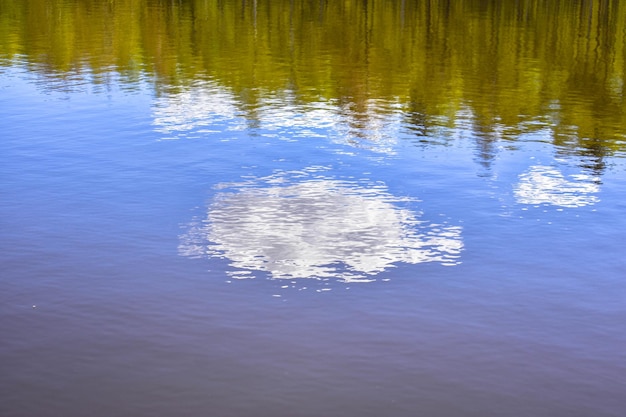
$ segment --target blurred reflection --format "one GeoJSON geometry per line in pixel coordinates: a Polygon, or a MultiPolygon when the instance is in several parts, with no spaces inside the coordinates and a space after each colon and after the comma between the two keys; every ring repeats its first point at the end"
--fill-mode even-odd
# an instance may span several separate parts
{"type": "Polygon", "coordinates": [[[515,189],[515,195],[518,202],[522,204],[548,204],[563,207],[578,207],[596,204],[600,200],[595,194],[599,192],[599,186],[591,175],[571,175],[566,178],[560,171],[553,167],[537,165],[532,167],[524,173],[519,176],[520,180],[515,189]]]}
{"type": "MultiPolygon", "coordinates": [[[[266,103],[284,99],[297,106],[299,116],[311,109],[325,111],[342,135],[333,136],[354,146],[387,151],[397,138],[398,120],[418,145],[446,142],[437,132],[454,127],[459,112],[472,113],[473,123],[467,126],[470,137],[477,138],[477,161],[489,171],[494,149],[504,141],[521,141],[526,134],[543,130],[550,133],[546,139],[572,154],[602,158],[626,153],[626,76],[626,3],[618,1],[519,0],[514,2],[465,0],[430,0],[426,2],[378,2],[351,0],[332,2],[277,0],[270,2],[215,0],[137,0],[125,2],[104,0],[33,0],[26,2],[0,0],[0,65],[26,65],[32,72],[55,75],[53,88],[60,88],[59,82],[84,89],[84,83],[111,83],[113,73],[132,89],[139,80],[151,80],[157,95],[169,88],[195,88],[198,79],[210,79],[234,97],[233,103],[247,128],[259,129],[271,114],[260,111],[278,109],[266,103]],[[388,110],[396,105],[404,114],[388,110]]],[[[601,173],[603,161],[589,166],[601,173]]]]}
{"type": "MultiPolygon", "coordinates": [[[[166,94],[156,100],[153,111],[155,130],[169,137],[185,136],[191,133],[206,133],[211,130],[210,126],[222,123],[228,123],[232,127],[238,123],[238,112],[234,98],[227,90],[211,82],[198,82],[194,87],[170,94],[166,94]]],[[[239,120],[243,127],[243,120],[239,120]]]]}
{"type": "Polygon", "coordinates": [[[370,100],[363,104],[363,108],[355,109],[351,105],[328,102],[299,103],[296,97],[287,91],[280,95],[270,96],[257,100],[254,105],[249,105],[242,97],[211,81],[197,81],[190,87],[180,88],[160,96],[155,102],[153,113],[155,129],[169,138],[173,138],[231,130],[252,129],[254,134],[270,136],[289,141],[299,138],[307,138],[318,137],[327,139],[334,143],[362,148],[381,153],[391,154],[395,152],[401,123],[401,112],[394,103],[381,100],[370,100]]]}
{"type": "Polygon", "coordinates": [[[209,208],[206,219],[193,225],[181,239],[180,254],[186,256],[227,257],[231,262],[231,266],[248,271],[263,271],[278,279],[299,278],[337,278],[347,281],[370,281],[374,275],[401,262],[415,264],[426,262],[438,262],[444,265],[457,265],[463,246],[460,227],[432,224],[419,219],[419,215],[398,205],[409,200],[391,196],[384,185],[342,181],[326,177],[315,168],[300,172],[282,173],[245,183],[223,186],[232,190],[218,193],[209,208]]]}

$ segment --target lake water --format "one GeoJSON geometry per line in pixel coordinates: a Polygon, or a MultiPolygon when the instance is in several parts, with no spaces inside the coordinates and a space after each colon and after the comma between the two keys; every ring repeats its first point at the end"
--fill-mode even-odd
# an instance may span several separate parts
{"type": "Polygon", "coordinates": [[[626,404],[626,5],[617,1],[318,1],[0,0],[0,415],[4,417],[163,416],[395,416],[624,416],[626,404]]]}

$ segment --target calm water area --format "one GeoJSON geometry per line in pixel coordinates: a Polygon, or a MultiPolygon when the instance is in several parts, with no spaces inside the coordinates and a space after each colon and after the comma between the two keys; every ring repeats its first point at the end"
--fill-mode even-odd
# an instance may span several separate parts
{"type": "Polygon", "coordinates": [[[203,417],[459,417],[624,417],[626,405],[626,1],[346,0],[0,0],[0,417],[203,417]]]}

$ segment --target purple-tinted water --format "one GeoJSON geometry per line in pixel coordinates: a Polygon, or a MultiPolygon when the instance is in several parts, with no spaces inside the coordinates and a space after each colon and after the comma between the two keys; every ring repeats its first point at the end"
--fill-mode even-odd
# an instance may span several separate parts
{"type": "Polygon", "coordinates": [[[417,144],[393,102],[371,103],[384,109],[370,125],[371,140],[358,140],[340,119],[334,104],[323,101],[298,107],[276,98],[258,106],[260,123],[252,127],[231,103],[229,91],[210,81],[200,81],[187,89],[156,95],[146,79],[130,88],[113,80],[105,87],[82,82],[59,89],[17,63],[4,67],[0,77],[0,415],[8,417],[145,416],[622,416],[626,407],[626,261],[623,254],[626,232],[626,176],[623,155],[612,156],[601,174],[584,168],[584,157],[560,154],[541,130],[522,135],[514,145],[500,140],[486,156],[460,114],[456,126],[445,131],[445,147],[436,134],[417,144]]]}

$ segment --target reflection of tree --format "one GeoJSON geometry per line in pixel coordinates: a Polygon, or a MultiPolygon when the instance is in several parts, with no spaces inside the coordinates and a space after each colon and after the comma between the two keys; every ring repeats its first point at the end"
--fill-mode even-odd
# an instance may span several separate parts
{"type": "Polygon", "coordinates": [[[515,139],[530,129],[550,128],[555,144],[602,157],[623,149],[626,129],[626,42],[626,4],[617,0],[602,0],[590,2],[519,0],[513,3],[493,0],[432,0],[419,2],[370,0],[321,1],[263,0],[230,1],[226,0],[136,0],[125,2],[61,0],[33,0],[26,2],[0,0],[0,55],[23,57],[44,73],[88,73],[90,81],[114,69],[132,82],[146,73],[169,85],[185,85],[200,77],[209,78],[236,93],[251,121],[256,119],[264,98],[287,91],[301,104],[322,101],[338,103],[350,111],[354,136],[366,136],[373,117],[372,100],[395,102],[409,110],[405,122],[413,125],[417,136],[425,136],[445,123],[447,127],[461,108],[469,108],[480,129],[472,136],[483,139],[496,129],[504,139],[515,139]],[[556,102],[559,108],[547,112],[556,102]]]}
{"type": "Polygon", "coordinates": [[[501,136],[495,130],[496,124],[488,126],[479,125],[476,129],[476,135],[475,139],[476,145],[476,161],[488,171],[491,169],[492,164],[495,159],[497,151],[497,144],[501,136]]]}

